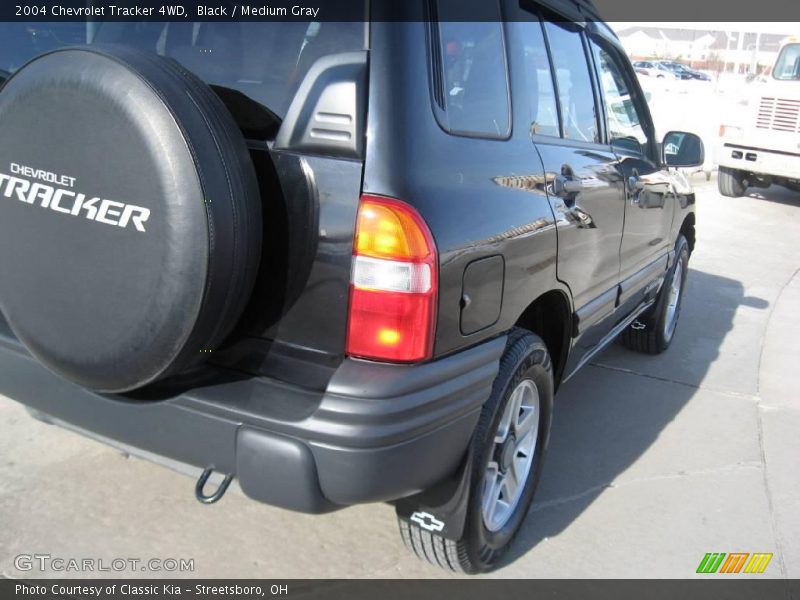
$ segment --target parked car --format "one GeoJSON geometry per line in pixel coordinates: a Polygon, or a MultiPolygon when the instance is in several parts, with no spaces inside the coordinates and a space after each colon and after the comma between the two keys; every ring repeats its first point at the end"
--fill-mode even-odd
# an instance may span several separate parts
{"type": "MultiPolygon", "coordinates": [[[[374,4],[370,22],[102,22],[87,24],[85,45],[38,54],[19,31],[11,75],[0,95],[0,392],[26,405],[35,416],[166,464],[180,463],[197,471],[195,494],[204,503],[220,500],[233,476],[254,500],[298,511],[320,514],[363,502],[393,502],[402,539],[419,557],[448,569],[473,573],[495,567],[522,526],[543,468],[556,389],[619,335],[632,350],[663,353],[674,339],[695,239],[695,195],[679,168],[703,163],[703,145],[693,133],[671,132],[659,140],[635,73],[615,33],[595,17],[573,22],[575,4],[503,2],[505,20],[466,21],[460,1],[434,0],[435,19],[423,0],[374,4]],[[207,489],[211,476],[223,479],[217,489],[207,489]]],[[[65,24],[52,23],[52,40],[65,24]]]]}
{"type": "Polygon", "coordinates": [[[659,63],[674,73],[678,78],[683,80],[692,79],[706,81],[711,81],[711,77],[703,72],[692,69],[681,63],[673,61],[660,61],[659,63]]]}
{"type": "Polygon", "coordinates": [[[643,75],[660,79],[677,80],[681,78],[671,69],[657,61],[637,61],[633,63],[633,65],[636,72],[643,75]]]}

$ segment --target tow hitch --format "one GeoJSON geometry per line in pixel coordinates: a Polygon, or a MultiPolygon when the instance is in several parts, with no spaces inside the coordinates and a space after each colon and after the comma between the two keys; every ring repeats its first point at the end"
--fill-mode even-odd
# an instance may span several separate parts
{"type": "Polygon", "coordinates": [[[209,495],[204,494],[204,488],[209,478],[215,470],[212,468],[206,468],[199,477],[195,487],[195,495],[198,501],[204,504],[213,504],[223,497],[233,479],[234,474],[227,474],[218,486],[214,493],[209,495]]]}

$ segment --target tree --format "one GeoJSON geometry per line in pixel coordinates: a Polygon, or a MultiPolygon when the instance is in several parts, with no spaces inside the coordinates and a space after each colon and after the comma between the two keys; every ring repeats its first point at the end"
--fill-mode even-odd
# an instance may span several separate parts
{"type": "Polygon", "coordinates": [[[720,73],[724,71],[726,65],[717,52],[712,52],[707,56],[706,63],[706,68],[717,75],[717,78],[720,73]]]}

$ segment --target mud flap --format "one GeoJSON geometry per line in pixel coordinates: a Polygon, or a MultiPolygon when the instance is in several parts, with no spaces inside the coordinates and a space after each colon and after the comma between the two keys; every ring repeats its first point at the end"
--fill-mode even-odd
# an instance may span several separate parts
{"type": "Polygon", "coordinates": [[[462,538],[469,502],[469,494],[472,486],[473,462],[473,452],[471,447],[459,470],[451,477],[431,488],[410,497],[401,499],[395,502],[395,507],[398,518],[417,525],[421,528],[456,542],[462,538]]]}

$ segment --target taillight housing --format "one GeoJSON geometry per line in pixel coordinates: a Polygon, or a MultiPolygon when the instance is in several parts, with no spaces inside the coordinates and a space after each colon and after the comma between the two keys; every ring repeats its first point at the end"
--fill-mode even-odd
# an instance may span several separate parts
{"type": "Polygon", "coordinates": [[[421,216],[410,206],[398,200],[370,195],[362,195],[358,212],[353,252],[346,351],[348,355],[378,361],[406,363],[424,361],[432,356],[436,317],[438,282],[438,263],[435,245],[430,231],[421,216]]]}

